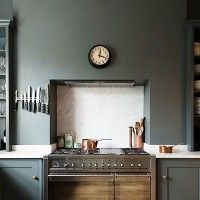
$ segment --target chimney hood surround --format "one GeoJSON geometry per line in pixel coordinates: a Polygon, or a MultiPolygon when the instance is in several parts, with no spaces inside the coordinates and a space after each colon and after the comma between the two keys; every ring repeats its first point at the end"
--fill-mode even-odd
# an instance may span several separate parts
{"type": "Polygon", "coordinates": [[[54,119],[50,122],[55,124],[50,126],[54,128],[54,136],[59,136],[64,135],[67,133],[73,134],[77,142],[81,142],[82,138],[94,138],[98,139],[105,138],[111,138],[111,141],[103,141],[98,144],[98,147],[128,147],[128,126],[134,126],[134,122],[140,117],[144,117],[144,85],[139,84],[134,81],[64,81],[54,80],[52,81],[55,94],[53,96],[57,99],[53,102],[57,105],[52,105],[54,112],[54,119]]]}

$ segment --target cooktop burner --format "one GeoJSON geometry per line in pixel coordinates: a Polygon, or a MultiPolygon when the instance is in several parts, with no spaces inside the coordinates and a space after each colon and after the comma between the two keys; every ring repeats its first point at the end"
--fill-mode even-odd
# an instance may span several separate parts
{"type": "Polygon", "coordinates": [[[149,155],[149,153],[148,153],[142,149],[136,148],[122,148],[122,152],[123,151],[125,155],[149,155]]]}
{"type": "Polygon", "coordinates": [[[89,154],[98,155],[149,155],[148,153],[141,149],[135,148],[97,148],[96,151],[92,152],[83,151],[82,149],[76,148],[62,148],[64,149],[59,149],[53,152],[52,154],[57,155],[55,154],[62,155],[60,154],[69,155],[85,155],[89,154]]]}

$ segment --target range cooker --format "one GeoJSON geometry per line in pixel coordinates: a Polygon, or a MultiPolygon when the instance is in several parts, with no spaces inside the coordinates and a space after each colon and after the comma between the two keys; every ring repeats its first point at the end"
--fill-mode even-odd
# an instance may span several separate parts
{"type": "Polygon", "coordinates": [[[151,156],[146,152],[140,149],[128,148],[100,148],[91,154],[80,149],[59,149],[44,158],[44,178],[45,182],[44,187],[44,199],[55,200],[112,200],[155,200],[155,158],[151,156]]]}

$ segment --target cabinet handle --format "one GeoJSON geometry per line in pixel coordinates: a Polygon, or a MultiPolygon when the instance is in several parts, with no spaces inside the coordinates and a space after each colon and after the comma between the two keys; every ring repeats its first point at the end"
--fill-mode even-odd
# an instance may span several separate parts
{"type": "Polygon", "coordinates": [[[160,178],[165,179],[167,179],[167,177],[168,176],[164,175],[160,178]]]}
{"type": "Polygon", "coordinates": [[[39,178],[35,175],[31,178],[34,180],[39,180],[39,178]]]}

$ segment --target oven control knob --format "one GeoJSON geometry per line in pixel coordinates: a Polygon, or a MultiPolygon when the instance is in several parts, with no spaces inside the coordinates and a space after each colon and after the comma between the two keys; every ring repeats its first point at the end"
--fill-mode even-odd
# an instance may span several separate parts
{"type": "Polygon", "coordinates": [[[64,166],[64,168],[67,168],[68,167],[68,163],[65,163],[64,166]]]}
{"type": "Polygon", "coordinates": [[[83,163],[81,163],[81,167],[84,168],[85,166],[85,164],[83,163]]]}
{"type": "Polygon", "coordinates": [[[97,168],[98,167],[98,163],[96,163],[93,165],[97,168]]]}
{"type": "Polygon", "coordinates": [[[117,167],[117,165],[118,164],[114,163],[114,167],[117,167]]]}
{"type": "Polygon", "coordinates": [[[103,167],[106,165],[103,163],[100,165],[103,167]]]}
{"type": "Polygon", "coordinates": [[[107,165],[109,168],[111,166],[109,162],[107,165]]]}
{"type": "Polygon", "coordinates": [[[75,166],[75,164],[73,163],[71,163],[71,167],[74,168],[75,166]]]}
{"type": "Polygon", "coordinates": [[[91,169],[92,165],[90,162],[88,165],[91,169]]]}
{"type": "Polygon", "coordinates": [[[129,165],[132,167],[134,167],[134,164],[132,163],[129,165]]]}
{"type": "Polygon", "coordinates": [[[139,162],[138,165],[138,167],[141,167],[142,166],[139,162]]]}
{"type": "Polygon", "coordinates": [[[122,168],[124,166],[122,162],[120,165],[122,168]]]}

